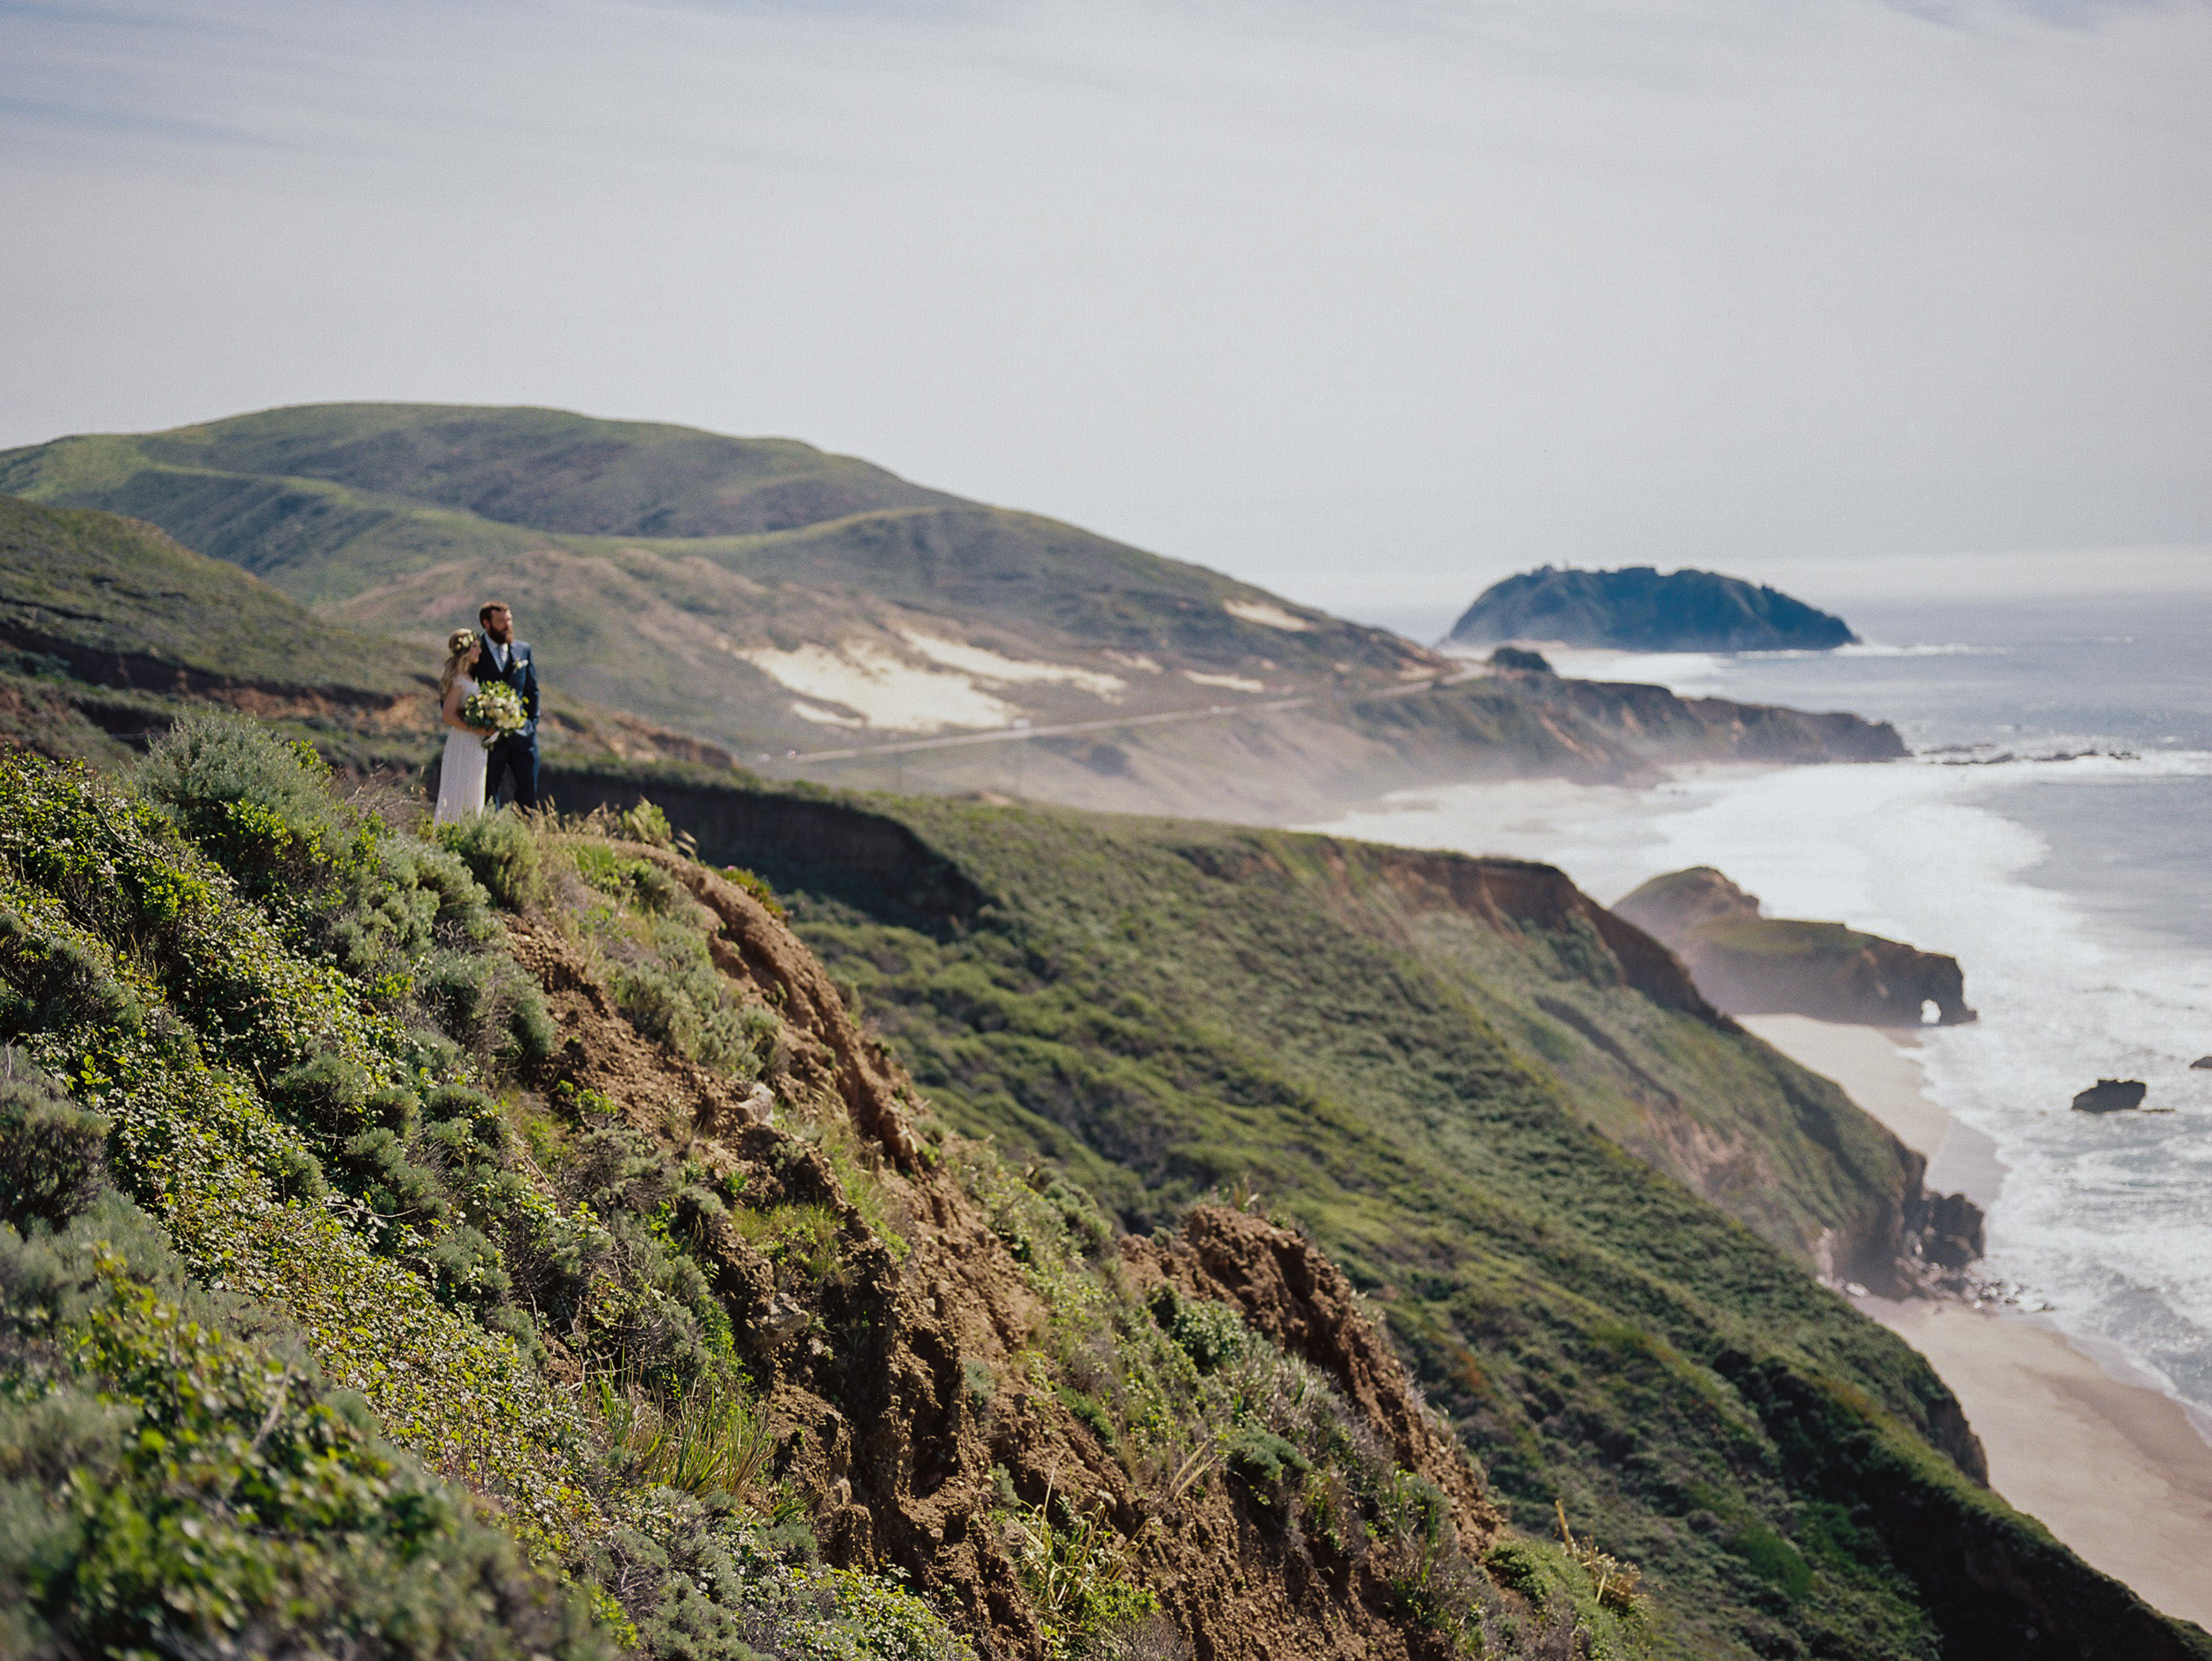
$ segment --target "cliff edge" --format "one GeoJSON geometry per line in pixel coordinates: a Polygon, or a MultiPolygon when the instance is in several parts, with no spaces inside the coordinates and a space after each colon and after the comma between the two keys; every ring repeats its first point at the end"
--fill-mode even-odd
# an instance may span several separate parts
{"type": "Polygon", "coordinates": [[[1614,910],[1678,953],[1703,996],[1731,1014],[1794,1013],[1832,1022],[1880,1026],[1921,1026],[1928,1005],[1936,1007],[1938,1025],[1964,1024],[1978,1018],[1963,999],[1962,971],[1954,957],[1932,953],[1836,923],[1766,918],[1757,900],[1712,867],[1696,867],[1653,878],[1615,904],[1614,910]]]}

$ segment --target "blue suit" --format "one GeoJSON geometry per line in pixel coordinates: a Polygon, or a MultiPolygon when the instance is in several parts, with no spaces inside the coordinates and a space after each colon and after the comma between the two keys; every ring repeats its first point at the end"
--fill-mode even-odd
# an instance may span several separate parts
{"type": "Polygon", "coordinates": [[[496,802],[503,776],[511,777],[513,804],[533,810],[538,805],[538,770],[537,720],[539,712],[539,689],[529,643],[516,641],[506,649],[507,662],[503,669],[498,663],[492,642],[486,640],[469,673],[480,686],[499,681],[515,689],[527,719],[520,731],[503,736],[488,747],[485,798],[488,806],[496,802]]]}

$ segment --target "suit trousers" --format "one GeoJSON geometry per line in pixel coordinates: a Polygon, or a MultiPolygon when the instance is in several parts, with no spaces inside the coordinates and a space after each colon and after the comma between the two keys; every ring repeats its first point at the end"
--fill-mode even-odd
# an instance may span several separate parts
{"type": "Polygon", "coordinates": [[[539,754],[534,734],[503,737],[488,748],[485,796],[487,808],[499,802],[503,782],[511,786],[509,799],[517,807],[534,810],[538,805],[539,754]]]}

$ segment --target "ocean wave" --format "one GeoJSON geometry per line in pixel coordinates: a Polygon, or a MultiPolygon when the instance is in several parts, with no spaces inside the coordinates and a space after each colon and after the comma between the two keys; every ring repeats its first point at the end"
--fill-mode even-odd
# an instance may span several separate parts
{"type": "MultiPolygon", "coordinates": [[[[1969,1133],[1932,1164],[1931,1181],[1955,1185],[1979,1137],[1992,1144],[2003,1178],[1989,1210],[1987,1271],[2091,1351],[2112,1356],[2201,1414],[2212,1414],[2212,1073],[2188,1065],[2212,1049],[2212,961],[2184,938],[2151,936],[2092,904],[2078,873],[2053,867],[2057,808],[2069,804],[2091,819],[2157,811],[2185,829],[2208,806],[2196,781],[2212,777],[2212,750],[2178,750],[1981,767],[1944,766],[1930,760],[1711,773],[1647,790],[1447,786],[1330,828],[1411,845],[1521,854],[1557,863],[1595,896],[1609,902],[1652,873],[1711,864],[1763,898],[1769,914],[1833,919],[1959,957],[1979,1022],[1924,1031],[1915,1049],[1932,1098],[1969,1133]],[[2070,1111],[2071,1096],[2101,1076],[2143,1079],[2161,1112],[2091,1116],[2070,1111]]],[[[2086,857],[2121,857],[2108,838],[2086,857]]]]}

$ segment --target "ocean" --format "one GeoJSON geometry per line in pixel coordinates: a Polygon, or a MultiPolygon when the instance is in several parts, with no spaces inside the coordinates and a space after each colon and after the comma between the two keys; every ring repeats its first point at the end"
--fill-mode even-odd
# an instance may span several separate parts
{"type": "Polygon", "coordinates": [[[1957,605],[1858,605],[1850,617],[1870,644],[1830,654],[1678,655],[1556,654],[1562,672],[1810,709],[1841,709],[1894,722],[1916,756],[1893,765],[1707,769],[1647,789],[1525,784],[1417,790],[1319,828],[1392,842],[1547,858],[1607,903],[1658,873],[1709,864],[1762,897],[1769,915],[1835,919],[1960,958],[1977,1024],[1923,1030],[1912,1051],[1954,1127],[1930,1165],[1930,1186],[1970,1193],[1987,1209],[1987,1274],[2121,1377],[2164,1389],[2212,1437],[2212,1073],[2189,1065],[2212,1050],[2212,608],[2193,597],[1957,605]],[[2142,1079],[2153,1112],[2093,1116],[2070,1111],[2070,1097],[2101,1076],[2142,1079]]]}

